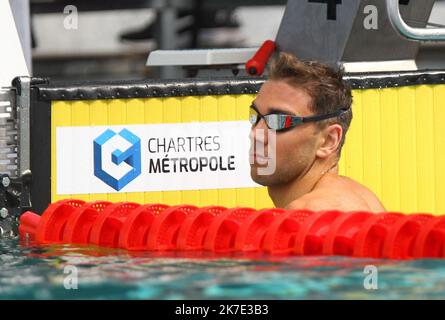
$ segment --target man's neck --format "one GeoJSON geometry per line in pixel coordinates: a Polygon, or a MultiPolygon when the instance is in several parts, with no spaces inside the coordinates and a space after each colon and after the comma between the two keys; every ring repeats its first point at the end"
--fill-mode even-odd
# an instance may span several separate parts
{"type": "Polygon", "coordinates": [[[268,193],[277,208],[284,208],[293,201],[312,191],[320,181],[327,173],[338,174],[338,165],[337,161],[333,162],[332,161],[320,163],[316,161],[306,173],[296,179],[285,184],[272,186],[268,187],[268,193]]]}

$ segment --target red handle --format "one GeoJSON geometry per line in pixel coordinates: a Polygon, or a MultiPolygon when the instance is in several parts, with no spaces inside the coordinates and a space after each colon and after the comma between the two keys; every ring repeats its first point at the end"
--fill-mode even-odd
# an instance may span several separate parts
{"type": "Polygon", "coordinates": [[[256,53],[246,64],[246,72],[251,75],[260,76],[263,72],[268,61],[270,57],[275,50],[276,46],[275,42],[271,40],[266,40],[256,53]]]}

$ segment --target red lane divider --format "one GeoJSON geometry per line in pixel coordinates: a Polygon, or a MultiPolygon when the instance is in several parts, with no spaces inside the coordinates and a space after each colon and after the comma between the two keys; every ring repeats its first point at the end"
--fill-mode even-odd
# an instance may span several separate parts
{"type": "Polygon", "coordinates": [[[227,208],[219,206],[209,206],[197,210],[186,217],[182,224],[179,231],[177,243],[177,250],[203,250],[204,246],[204,240],[208,230],[215,217],[221,213],[227,210],[227,208]]]}
{"type": "Polygon", "coordinates": [[[264,237],[270,225],[275,219],[278,216],[282,214],[286,210],[280,209],[265,209],[249,215],[241,225],[237,233],[235,240],[235,251],[260,251],[263,243],[264,237]]]}
{"type": "Polygon", "coordinates": [[[118,247],[119,237],[120,230],[126,218],[132,211],[140,206],[139,204],[130,202],[120,202],[107,206],[101,214],[97,216],[92,226],[89,239],[90,243],[100,246],[113,247],[118,247]]]}
{"type": "Polygon", "coordinates": [[[120,231],[118,242],[118,247],[130,250],[144,250],[147,242],[148,233],[155,218],[163,211],[169,207],[169,206],[161,204],[147,204],[139,207],[132,211],[127,217],[120,231]]]}
{"type": "Polygon", "coordinates": [[[63,242],[67,243],[82,244],[88,244],[89,242],[91,229],[100,212],[101,212],[111,204],[112,202],[98,201],[96,202],[86,203],[80,207],[76,208],[70,216],[67,221],[65,227],[64,233],[62,238],[63,242]]]}
{"type": "Polygon", "coordinates": [[[420,258],[424,257],[435,258],[445,257],[445,216],[439,216],[434,219],[430,219],[422,228],[419,233],[414,244],[413,255],[414,258],[420,258]]]}
{"type": "Polygon", "coordinates": [[[380,213],[382,214],[377,214],[369,218],[363,225],[356,237],[354,247],[353,256],[362,257],[381,258],[383,255],[383,244],[392,225],[393,225],[401,218],[405,216],[400,213],[380,213]]]}
{"type": "Polygon", "coordinates": [[[316,212],[305,210],[264,209],[259,211],[249,208],[228,208],[217,206],[198,207],[189,205],[168,206],[163,204],[140,204],[129,202],[112,203],[105,201],[87,202],[71,199],[59,201],[50,205],[41,216],[31,212],[25,212],[20,218],[19,232],[21,238],[42,244],[61,243],[88,244],[132,250],[205,250],[222,253],[233,252],[263,252],[271,254],[318,255],[341,255],[358,257],[400,259],[423,258],[445,258],[445,216],[433,216],[429,214],[418,214],[404,215],[400,213],[383,213],[326,211],[316,212]]]}
{"type": "Polygon", "coordinates": [[[22,222],[19,227],[19,233],[22,234],[24,233],[29,235],[29,238],[34,240],[39,243],[58,243],[62,242],[63,233],[66,223],[70,216],[74,211],[75,208],[82,206],[85,202],[81,200],[75,200],[70,199],[64,200],[52,204],[45,210],[45,214],[39,219],[35,215],[24,213],[21,217],[24,221],[22,228],[22,222]],[[37,222],[37,225],[31,225],[37,222]]]}
{"type": "Polygon", "coordinates": [[[374,214],[367,212],[348,212],[340,215],[331,225],[324,241],[322,253],[325,255],[344,255],[349,256],[353,254],[355,238],[362,226],[370,217],[374,216],[374,214]]]}
{"type": "Polygon", "coordinates": [[[23,239],[27,239],[31,241],[36,241],[37,229],[39,227],[41,220],[41,216],[34,213],[30,211],[27,211],[22,214],[20,218],[19,230],[20,238],[23,239]]]}
{"type": "Polygon", "coordinates": [[[304,221],[297,235],[295,240],[294,253],[298,255],[318,255],[322,254],[323,245],[324,239],[330,228],[335,219],[343,213],[339,211],[321,211],[323,212],[318,212],[312,215],[304,221]]]}
{"type": "Polygon", "coordinates": [[[413,256],[413,245],[421,227],[433,217],[432,215],[424,214],[416,214],[412,215],[406,216],[397,221],[388,233],[383,246],[383,257],[395,259],[405,259],[413,256]]]}
{"type": "Polygon", "coordinates": [[[240,226],[245,219],[256,212],[256,210],[249,208],[235,208],[233,209],[229,209],[218,215],[215,218],[212,222],[207,232],[204,242],[204,249],[216,252],[230,252],[235,250],[235,239],[240,226]]]}
{"type": "Polygon", "coordinates": [[[149,250],[176,250],[176,242],[180,228],[187,215],[195,212],[198,208],[194,206],[186,205],[181,205],[168,208],[158,215],[155,220],[154,220],[147,238],[146,249],[149,250]]]}
{"type": "Polygon", "coordinates": [[[314,212],[307,210],[296,210],[294,211],[288,211],[277,217],[266,232],[263,243],[262,249],[267,252],[274,254],[289,254],[294,250],[295,238],[297,236],[303,222],[310,216],[314,214],[314,212]]]}

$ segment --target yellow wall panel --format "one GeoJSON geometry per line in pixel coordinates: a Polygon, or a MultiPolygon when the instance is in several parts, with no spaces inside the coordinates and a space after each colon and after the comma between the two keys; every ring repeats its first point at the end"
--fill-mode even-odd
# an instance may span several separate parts
{"type": "Polygon", "coordinates": [[[51,138],[51,188],[51,201],[53,202],[59,200],[63,198],[67,198],[72,197],[69,195],[57,196],[56,191],[56,185],[57,181],[56,172],[56,165],[55,167],[56,159],[56,152],[55,154],[56,146],[56,139],[55,128],[58,126],[71,126],[71,102],[59,101],[53,101],[52,104],[51,127],[52,127],[51,138]]]}
{"type": "Polygon", "coordinates": [[[438,85],[433,88],[433,119],[434,141],[434,164],[435,178],[434,189],[436,207],[434,212],[445,214],[445,196],[444,192],[445,188],[445,136],[444,132],[445,124],[445,85],[438,85]]]}
{"type": "Polygon", "coordinates": [[[416,117],[417,161],[417,185],[418,207],[421,211],[431,212],[435,212],[435,193],[432,191],[435,184],[434,160],[434,129],[433,124],[434,120],[433,115],[433,89],[431,86],[423,85],[417,88],[415,101],[416,109],[415,119],[416,117]],[[432,187],[427,187],[430,183],[432,187]]]}
{"type": "MultiPolygon", "coordinates": [[[[181,122],[187,123],[188,122],[192,122],[203,121],[201,118],[201,110],[199,101],[199,97],[193,96],[182,98],[181,105],[182,113],[181,122]]],[[[182,192],[182,203],[187,203],[196,204],[200,207],[200,197],[199,192],[201,191],[195,190],[188,190],[182,192]]]]}
{"type": "MultiPolygon", "coordinates": [[[[235,102],[236,114],[236,119],[249,119],[249,108],[253,99],[251,95],[243,94],[245,95],[240,95],[236,98],[235,102]]],[[[236,190],[236,202],[238,206],[245,206],[249,207],[253,203],[255,203],[255,190],[251,188],[241,188],[236,190]]],[[[272,205],[267,207],[273,207],[272,205]]]]}
{"type": "MultiPolygon", "coordinates": [[[[140,99],[144,101],[144,106],[145,110],[144,115],[144,123],[149,124],[158,124],[164,122],[163,116],[164,110],[163,106],[164,100],[160,98],[152,98],[150,99],[140,99]]],[[[144,203],[164,203],[164,192],[161,191],[157,192],[144,192],[144,203]]]]}
{"type": "Polygon", "coordinates": [[[399,110],[397,89],[393,88],[381,90],[381,131],[381,170],[382,174],[381,183],[381,200],[384,204],[386,209],[389,211],[397,210],[400,206],[400,187],[399,170],[400,154],[398,146],[399,144],[399,110]]]}
{"type": "Polygon", "coordinates": [[[88,102],[90,107],[89,109],[90,113],[90,125],[93,126],[102,126],[107,125],[109,124],[108,111],[108,100],[93,100],[88,102]]]}
{"type": "Polygon", "coordinates": [[[399,143],[400,160],[399,165],[400,187],[400,205],[399,210],[406,213],[419,211],[417,200],[417,159],[416,155],[417,143],[416,137],[415,98],[416,87],[404,87],[398,90],[399,105],[401,109],[399,112],[399,124],[400,128],[399,143]]]}
{"type": "MultiPolygon", "coordinates": [[[[201,120],[210,122],[213,121],[218,121],[218,98],[215,96],[204,96],[199,98],[199,105],[201,116],[201,120]]],[[[224,205],[224,204],[220,202],[218,196],[220,190],[207,190],[199,192],[200,196],[199,202],[200,206],[206,206],[213,205],[217,204],[224,205]]]]}
{"type": "MultiPolygon", "coordinates": [[[[108,117],[109,121],[108,125],[118,125],[127,124],[127,103],[126,99],[113,99],[108,101],[108,117]]],[[[115,202],[127,201],[127,193],[109,193],[108,196],[108,201],[115,202]]]]}
{"type": "MultiPolygon", "coordinates": [[[[445,136],[442,131],[445,126],[445,85],[424,85],[395,88],[353,90],[353,120],[347,135],[340,163],[340,173],[363,183],[375,192],[382,200],[387,210],[407,213],[420,212],[445,213],[445,198],[443,194],[445,179],[445,136]]],[[[67,195],[59,196],[55,194],[57,178],[55,168],[55,128],[61,126],[87,126],[192,122],[197,121],[230,121],[247,119],[250,102],[254,99],[254,95],[248,94],[239,95],[206,96],[78,101],[52,101],[52,166],[51,195],[52,201],[68,197],[67,195]]],[[[201,206],[212,205],[222,205],[227,207],[244,206],[259,208],[274,207],[265,187],[250,188],[207,190],[168,191],[137,193],[74,195],[85,200],[133,201],[144,203],[163,203],[174,205],[185,203],[201,206]]]]}
{"type": "MultiPolygon", "coordinates": [[[[231,121],[236,120],[237,114],[237,110],[236,101],[237,97],[233,95],[226,95],[224,96],[218,96],[217,106],[218,112],[218,117],[220,121],[231,121]]],[[[234,207],[238,206],[236,199],[236,190],[229,188],[227,189],[221,189],[218,194],[218,202],[223,203],[227,207],[234,207]]]]}
{"type": "Polygon", "coordinates": [[[340,174],[350,177],[363,184],[363,165],[356,165],[363,160],[363,131],[362,133],[363,116],[362,91],[353,91],[353,119],[346,135],[345,145],[343,147],[341,159],[345,159],[344,164],[340,163],[340,174]]]}
{"type": "Polygon", "coordinates": [[[381,173],[382,164],[381,163],[381,127],[380,92],[377,90],[365,90],[362,94],[362,114],[364,121],[362,122],[363,140],[363,152],[364,156],[362,161],[363,171],[363,180],[380,198],[382,194],[381,173]]]}
{"type": "MultiPolygon", "coordinates": [[[[145,117],[145,102],[141,99],[126,99],[126,117],[127,123],[138,124],[143,124],[145,117]]],[[[129,201],[139,203],[144,203],[145,201],[144,193],[139,193],[131,192],[126,194],[126,200],[129,201]]]]}

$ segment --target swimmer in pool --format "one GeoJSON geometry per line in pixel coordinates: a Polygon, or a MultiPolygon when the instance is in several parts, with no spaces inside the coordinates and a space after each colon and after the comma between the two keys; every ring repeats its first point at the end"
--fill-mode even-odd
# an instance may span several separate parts
{"type": "Polygon", "coordinates": [[[272,63],[269,73],[269,79],[262,86],[257,96],[250,107],[251,136],[251,176],[254,181],[268,188],[268,192],[276,207],[288,209],[307,209],[315,211],[326,210],[385,212],[385,208],[373,192],[358,182],[338,174],[338,164],[347,131],[352,119],[352,98],[351,91],[342,79],[342,72],[334,70],[328,66],[317,62],[304,62],[287,53],[281,53],[272,63]],[[275,161],[275,170],[270,174],[261,174],[258,169],[268,165],[270,161],[275,161]],[[275,152],[268,152],[269,134],[275,135],[275,152]],[[255,151],[258,144],[263,145],[263,151],[255,151]]]}

